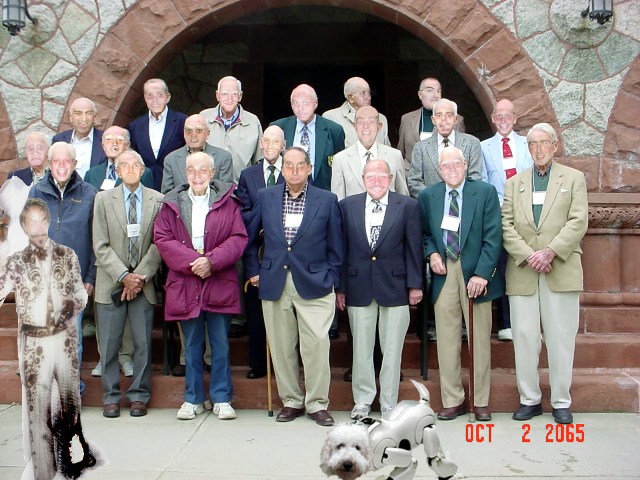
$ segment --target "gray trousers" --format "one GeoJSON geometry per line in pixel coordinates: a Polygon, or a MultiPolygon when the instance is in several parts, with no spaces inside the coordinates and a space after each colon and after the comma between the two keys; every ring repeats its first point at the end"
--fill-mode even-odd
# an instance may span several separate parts
{"type": "Polygon", "coordinates": [[[142,292],[133,300],[120,305],[96,303],[96,312],[100,326],[99,344],[103,369],[102,381],[104,392],[103,400],[104,404],[119,403],[122,396],[119,383],[120,377],[118,354],[121,346],[125,322],[128,316],[130,322],[134,348],[133,358],[134,368],[133,380],[130,387],[127,391],[127,396],[130,402],[137,401],[148,403],[151,392],[151,338],[154,312],[153,307],[142,292]]]}

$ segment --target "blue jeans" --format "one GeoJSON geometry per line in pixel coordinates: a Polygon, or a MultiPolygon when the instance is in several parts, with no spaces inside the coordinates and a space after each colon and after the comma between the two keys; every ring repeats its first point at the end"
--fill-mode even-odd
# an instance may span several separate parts
{"type": "Polygon", "coordinates": [[[205,325],[206,323],[211,349],[211,376],[209,390],[209,398],[213,403],[230,402],[232,398],[232,385],[229,355],[228,334],[231,323],[231,315],[211,312],[202,311],[198,317],[181,322],[185,340],[185,361],[186,365],[185,388],[184,400],[193,404],[203,403],[206,399],[204,384],[204,364],[203,357],[205,346],[205,325]]]}
{"type": "Polygon", "coordinates": [[[85,385],[80,376],[80,371],[82,362],[83,346],[83,333],[82,335],[83,330],[82,323],[84,312],[84,310],[78,314],[77,319],[77,332],[78,340],[77,338],[78,352],[78,378],[80,378],[80,395],[82,395],[85,389],[85,385]]]}

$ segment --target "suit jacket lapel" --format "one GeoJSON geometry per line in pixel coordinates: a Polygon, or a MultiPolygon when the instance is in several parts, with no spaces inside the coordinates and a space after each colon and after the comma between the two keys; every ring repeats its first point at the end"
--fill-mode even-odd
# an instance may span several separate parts
{"type": "MultiPolygon", "coordinates": [[[[520,208],[524,209],[525,217],[535,231],[538,229],[533,218],[532,201],[532,175],[533,169],[531,168],[523,172],[519,186],[521,202],[520,208]]],[[[517,208],[515,204],[513,208],[517,208]]]]}
{"type": "Polygon", "coordinates": [[[444,206],[446,189],[444,182],[440,182],[434,190],[433,195],[428,204],[431,211],[431,214],[435,221],[434,224],[437,230],[433,231],[434,240],[440,251],[444,252],[444,247],[442,231],[440,227],[442,223],[444,212],[444,206]]]}
{"type": "Polygon", "coordinates": [[[465,186],[463,188],[463,194],[461,218],[460,233],[460,250],[462,251],[470,230],[477,201],[477,194],[476,189],[467,182],[465,182],[465,186]]]}
{"type": "Polygon", "coordinates": [[[142,121],[142,126],[139,138],[141,139],[141,144],[139,148],[142,152],[147,151],[147,155],[142,154],[143,158],[147,156],[154,159],[154,164],[157,159],[154,154],[153,149],[150,142],[149,131],[149,113],[148,110],[144,116],[143,114],[142,121]]]}
{"type": "Polygon", "coordinates": [[[370,250],[370,246],[366,230],[365,214],[366,200],[366,194],[363,194],[361,200],[357,204],[357,208],[353,209],[352,212],[353,222],[355,226],[355,232],[350,231],[346,232],[349,235],[355,235],[358,240],[362,245],[365,250],[370,250]]]}
{"type": "Polygon", "coordinates": [[[563,174],[556,169],[552,168],[545,196],[545,199],[538,223],[538,228],[540,228],[551,210],[562,184],[563,178],[563,174]]]}
{"type": "Polygon", "coordinates": [[[358,156],[357,145],[354,145],[348,149],[345,153],[348,157],[347,162],[349,168],[352,173],[355,180],[364,192],[366,189],[362,177],[362,170],[360,158],[358,156]]]}
{"type": "Polygon", "coordinates": [[[127,233],[127,226],[128,222],[126,216],[124,204],[124,187],[125,186],[121,185],[111,190],[111,206],[118,222],[125,233],[125,238],[127,233]]]}
{"type": "Polygon", "coordinates": [[[440,178],[438,164],[439,155],[438,153],[437,134],[435,134],[426,140],[426,144],[429,158],[430,159],[435,170],[437,172],[438,178],[440,178]]]}
{"type": "Polygon", "coordinates": [[[325,125],[322,121],[320,116],[316,115],[315,136],[315,146],[314,173],[313,178],[316,179],[324,163],[325,153],[325,147],[327,144],[329,139],[329,135],[325,125]]]}
{"type": "Polygon", "coordinates": [[[153,215],[153,206],[150,200],[148,191],[144,188],[142,188],[142,219],[139,219],[140,227],[140,238],[144,239],[148,228],[151,224],[150,220],[153,215]]]}
{"type": "Polygon", "coordinates": [[[399,200],[391,195],[391,192],[389,192],[389,200],[387,205],[383,222],[377,242],[376,246],[376,250],[391,229],[393,225],[399,217],[398,213],[399,211],[399,200]]]}
{"type": "Polygon", "coordinates": [[[318,196],[316,192],[314,192],[312,187],[308,185],[307,193],[307,197],[305,203],[303,218],[300,226],[297,231],[292,243],[293,244],[299,240],[304,234],[313,220],[318,210],[318,196]]]}
{"type": "Polygon", "coordinates": [[[502,150],[501,141],[498,136],[492,137],[490,146],[491,160],[496,170],[499,171],[503,182],[506,181],[506,175],[502,161],[502,150]]]}
{"type": "Polygon", "coordinates": [[[178,122],[177,122],[172,110],[167,107],[167,117],[163,134],[161,141],[160,147],[158,153],[158,157],[161,157],[165,150],[169,141],[172,137],[176,128],[178,122]]]}

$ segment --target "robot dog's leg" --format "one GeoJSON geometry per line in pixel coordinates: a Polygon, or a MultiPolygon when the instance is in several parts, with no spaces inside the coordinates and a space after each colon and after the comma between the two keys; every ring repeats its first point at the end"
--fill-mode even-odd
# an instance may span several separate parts
{"type": "Polygon", "coordinates": [[[402,467],[397,467],[391,472],[387,478],[387,480],[413,480],[415,476],[417,469],[417,460],[412,458],[410,466],[402,467]]]}
{"type": "Polygon", "coordinates": [[[435,425],[429,425],[424,429],[423,444],[426,455],[428,459],[428,463],[432,470],[438,475],[439,479],[448,479],[457,473],[457,465],[450,460],[447,454],[442,447],[437,433],[435,425]]]}
{"type": "Polygon", "coordinates": [[[387,480],[411,480],[414,478],[417,468],[417,461],[412,456],[412,452],[403,448],[389,447],[384,450],[384,454],[382,460],[382,465],[392,465],[396,467],[387,478],[387,480]]]}

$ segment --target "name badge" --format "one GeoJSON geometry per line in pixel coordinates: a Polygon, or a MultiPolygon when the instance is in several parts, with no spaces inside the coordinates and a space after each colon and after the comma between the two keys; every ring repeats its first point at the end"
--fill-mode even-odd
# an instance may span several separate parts
{"type": "Polygon", "coordinates": [[[543,192],[533,192],[533,194],[532,201],[533,205],[543,205],[545,200],[546,191],[541,191],[543,192]]]}
{"type": "Polygon", "coordinates": [[[115,186],[116,181],[112,179],[105,179],[102,183],[100,189],[101,190],[110,190],[116,187],[115,186]]]}
{"type": "Polygon", "coordinates": [[[382,226],[384,219],[384,214],[383,212],[380,212],[376,213],[372,213],[370,218],[371,226],[382,226]]]}
{"type": "Polygon", "coordinates": [[[304,214],[287,214],[285,217],[285,227],[288,228],[296,228],[300,227],[302,221],[303,215],[304,214]]]}
{"type": "Polygon", "coordinates": [[[444,216],[441,224],[441,228],[445,230],[456,232],[459,230],[460,221],[460,217],[456,217],[448,215],[444,216]]]}
{"type": "Polygon", "coordinates": [[[425,140],[429,138],[433,135],[433,132],[420,132],[420,140],[425,140]]]}
{"type": "Polygon", "coordinates": [[[140,224],[128,224],[127,227],[127,234],[129,238],[134,237],[138,237],[140,233],[140,224]]]}

